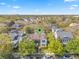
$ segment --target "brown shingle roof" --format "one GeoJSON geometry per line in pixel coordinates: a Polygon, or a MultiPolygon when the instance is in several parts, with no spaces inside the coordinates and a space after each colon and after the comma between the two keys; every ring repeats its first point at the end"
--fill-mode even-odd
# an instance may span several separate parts
{"type": "Polygon", "coordinates": [[[34,40],[39,40],[47,38],[46,37],[46,35],[42,33],[41,35],[37,34],[33,33],[35,34],[29,34],[29,37],[34,40]]]}

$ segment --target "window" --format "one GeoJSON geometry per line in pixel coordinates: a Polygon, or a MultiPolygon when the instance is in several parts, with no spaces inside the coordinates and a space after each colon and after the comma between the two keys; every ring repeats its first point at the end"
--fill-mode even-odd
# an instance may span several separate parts
{"type": "Polygon", "coordinates": [[[64,42],[68,42],[69,40],[69,38],[68,37],[64,37],[62,41],[64,42]]]}
{"type": "Polygon", "coordinates": [[[43,43],[45,43],[45,40],[42,40],[43,43]]]}
{"type": "Polygon", "coordinates": [[[42,44],[42,46],[47,46],[44,44],[42,44]]]}

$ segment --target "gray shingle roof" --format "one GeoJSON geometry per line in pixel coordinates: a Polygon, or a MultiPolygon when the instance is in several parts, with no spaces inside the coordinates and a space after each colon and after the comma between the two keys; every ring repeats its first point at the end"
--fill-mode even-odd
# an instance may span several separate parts
{"type": "Polygon", "coordinates": [[[11,37],[13,40],[17,40],[17,38],[14,38],[18,36],[18,37],[22,37],[24,33],[25,32],[15,30],[11,30],[11,34],[10,32],[11,37]]]}
{"type": "Polygon", "coordinates": [[[73,38],[73,34],[69,31],[64,31],[63,29],[59,28],[56,26],[52,26],[52,32],[54,32],[55,39],[61,39],[62,43],[65,44],[71,39],[73,38]]]}
{"type": "Polygon", "coordinates": [[[68,37],[69,38],[73,38],[73,36],[71,32],[69,32],[63,31],[59,33],[60,38],[68,37]]]}
{"type": "Polygon", "coordinates": [[[18,44],[18,42],[22,41],[24,32],[16,30],[11,30],[10,34],[12,39],[14,49],[15,48],[16,48],[18,44]]]}
{"type": "Polygon", "coordinates": [[[73,34],[70,32],[64,31],[60,31],[60,29],[57,33],[57,37],[61,39],[62,43],[65,44],[73,38],[73,34]]]}

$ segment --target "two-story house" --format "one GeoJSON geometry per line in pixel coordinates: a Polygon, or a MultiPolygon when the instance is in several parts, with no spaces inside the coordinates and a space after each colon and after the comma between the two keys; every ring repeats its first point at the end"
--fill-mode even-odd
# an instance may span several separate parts
{"type": "Polygon", "coordinates": [[[61,41],[63,44],[67,44],[67,42],[71,40],[73,38],[73,34],[69,31],[65,31],[59,28],[54,28],[53,30],[55,31],[53,31],[55,39],[61,39],[61,41]]]}
{"type": "Polygon", "coordinates": [[[33,34],[29,34],[29,37],[35,41],[36,45],[39,45],[41,47],[46,47],[47,45],[47,40],[45,32],[44,33],[43,29],[39,28],[36,30],[35,31],[33,34]]]}
{"type": "Polygon", "coordinates": [[[12,38],[13,46],[15,49],[17,47],[19,42],[23,40],[22,39],[24,34],[24,32],[16,30],[11,30],[9,34],[10,34],[11,38],[12,38]]]}

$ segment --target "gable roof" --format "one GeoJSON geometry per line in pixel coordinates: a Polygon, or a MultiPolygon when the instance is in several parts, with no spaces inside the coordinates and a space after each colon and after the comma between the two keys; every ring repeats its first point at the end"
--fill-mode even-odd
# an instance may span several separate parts
{"type": "Polygon", "coordinates": [[[22,37],[24,33],[25,32],[15,30],[11,30],[10,34],[12,39],[14,40],[18,39],[14,37],[22,37]]]}
{"type": "Polygon", "coordinates": [[[32,34],[29,34],[29,37],[34,40],[39,40],[47,38],[46,37],[45,33],[41,33],[40,35],[36,33],[32,34]]]}
{"type": "Polygon", "coordinates": [[[73,38],[73,36],[71,32],[65,31],[58,31],[57,34],[60,39],[63,39],[64,37],[73,38]]]}
{"type": "Polygon", "coordinates": [[[68,32],[64,31],[60,33],[60,38],[68,37],[69,38],[73,38],[73,36],[71,32],[68,32]]]}

